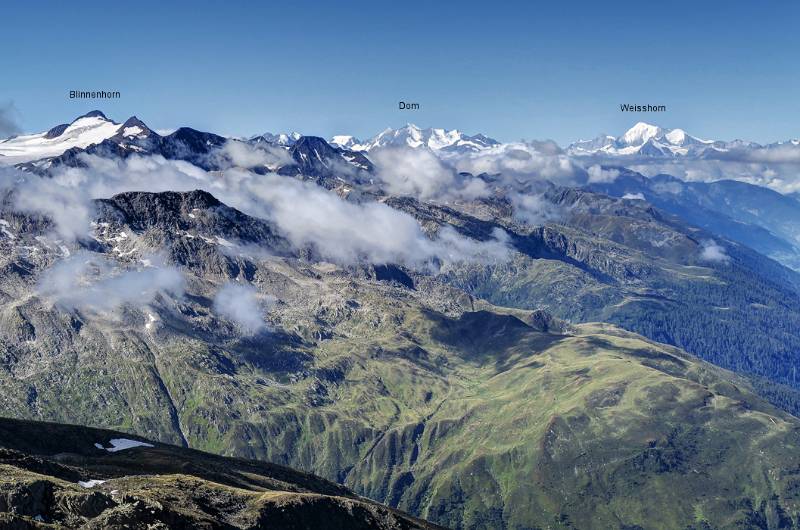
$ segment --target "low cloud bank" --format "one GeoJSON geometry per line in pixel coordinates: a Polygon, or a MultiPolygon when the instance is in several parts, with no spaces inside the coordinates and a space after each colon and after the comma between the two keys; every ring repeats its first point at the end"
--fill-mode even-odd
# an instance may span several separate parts
{"type": "Polygon", "coordinates": [[[553,141],[532,141],[503,144],[478,152],[459,156],[453,159],[453,164],[458,171],[470,173],[476,175],[483,173],[492,174],[500,174],[504,180],[513,179],[519,181],[548,181],[561,185],[578,185],[586,182],[586,171],[569,157],[553,141]]]}
{"type": "Polygon", "coordinates": [[[48,179],[6,168],[1,171],[14,173],[4,180],[7,188],[13,186],[16,209],[46,215],[54,221],[59,236],[66,239],[84,238],[88,235],[93,217],[92,199],[109,197],[124,191],[185,191],[201,189],[213,194],[223,202],[248,214],[268,220],[297,248],[312,247],[321,258],[343,264],[363,262],[404,264],[413,267],[423,267],[437,261],[444,262],[506,258],[502,236],[492,241],[473,244],[465,237],[445,232],[429,238],[413,217],[379,202],[351,203],[315,184],[273,174],[258,175],[246,170],[232,169],[220,172],[207,172],[186,162],[165,160],[161,157],[130,157],[124,160],[106,159],[84,154],[79,157],[86,167],[56,169],[48,179]]]}
{"type": "Polygon", "coordinates": [[[434,260],[453,262],[487,259],[492,256],[499,260],[506,259],[504,234],[487,243],[479,243],[444,229],[436,237],[428,238],[414,217],[381,203],[373,202],[358,204],[345,201],[316,185],[267,174],[254,187],[247,183],[248,192],[247,201],[242,207],[274,222],[293,245],[299,248],[310,246],[327,259],[344,264],[366,261],[372,263],[397,263],[419,268],[434,260]]]}
{"type": "Polygon", "coordinates": [[[606,163],[625,167],[650,177],[660,174],[668,174],[686,181],[710,182],[720,180],[736,180],[772,189],[785,194],[800,192],[800,146],[791,144],[777,147],[756,149],[752,151],[739,151],[719,154],[702,159],[661,159],[607,160],[606,163]]]}

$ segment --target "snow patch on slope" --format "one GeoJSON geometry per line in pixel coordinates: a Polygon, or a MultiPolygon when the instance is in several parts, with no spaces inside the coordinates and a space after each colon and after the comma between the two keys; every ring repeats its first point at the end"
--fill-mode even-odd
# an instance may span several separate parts
{"type": "Polygon", "coordinates": [[[100,443],[96,443],[94,444],[96,448],[105,450],[109,452],[116,452],[137,447],[148,447],[150,448],[155,447],[151,444],[135,440],[124,438],[116,438],[109,440],[111,447],[106,447],[100,443]]]}

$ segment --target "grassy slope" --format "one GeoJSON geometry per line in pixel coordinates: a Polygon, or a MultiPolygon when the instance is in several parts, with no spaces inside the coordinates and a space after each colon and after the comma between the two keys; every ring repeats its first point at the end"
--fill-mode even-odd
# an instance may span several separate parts
{"type": "Polygon", "coordinates": [[[755,519],[778,525],[781,510],[797,511],[793,474],[797,469],[798,421],[760,402],[735,376],[667,347],[646,342],[639,337],[604,326],[582,326],[574,337],[557,337],[527,332],[510,346],[484,340],[472,325],[457,330],[472,347],[466,364],[458,369],[460,384],[441,399],[431,415],[420,414],[422,426],[411,422],[387,433],[351,476],[358,490],[449,525],[467,528],[489,527],[574,526],[578,528],[640,524],[646,527],[680,528],[706,520],[721,526],[755,519]]]}
{"type": "MultiPolygon", "coordinates": [[[[395,309],[398,330],[327,342],[316,355],[321,366],[351,365],[344,380],[328,385],[321,405],[311,407],[296,387],[286,401],[230,431],[225,446],[342,479],[358,492],[450,526],[464,528],[520,528],[545,526],[641,524],[650,529],[657,518],[663,528],[678,528],[707,521],[720,526],[752,520],[778,525],[784,510],[796,515],[792,470],[799,468],[797,421],[762,402],[749,391],[745,381],[681,353],[609,327],[581,326],[577,335],[564,337],[535,332],[515,321],[484,312],[464,322],[413,308],[395,309]],[[407,334],[398,340],[400,328],[407,334]]],[[[211,435],[195,441],[219,450],[219,439],[211,428],[211,435]]]]}

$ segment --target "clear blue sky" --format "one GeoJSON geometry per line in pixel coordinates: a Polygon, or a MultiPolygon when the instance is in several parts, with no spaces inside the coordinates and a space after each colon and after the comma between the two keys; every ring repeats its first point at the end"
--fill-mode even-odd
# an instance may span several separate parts
{"type": "Polygon", "coordinates": [[[324,136],[346,132],[364,137],[407,122],[487,133],[502,140],[553,138],[560,143],[605,132],[618,134],[640,119],[707,137],[767,141],[800,136],[800,2],[793,0],[757,3],[729,1],[655,2],[361,2],[225,2],[141,1],[138,2],[10,2],[3,5],[0,26],[0,104],[13,102],[24,131],[42,130],[97,107],[119,121],[134,113],[156,129],[183,125],[230,134],[291,130],[324,136]],[[69,101],[69,89],[121,90],[123,99],[113,102],[69,101]],[[619,104],[623,102],[665,104],[669,112],[661,114],[621,114],[619,104]],[[421,111],[397,111],[398,99],[421,103],[421,111]]]}

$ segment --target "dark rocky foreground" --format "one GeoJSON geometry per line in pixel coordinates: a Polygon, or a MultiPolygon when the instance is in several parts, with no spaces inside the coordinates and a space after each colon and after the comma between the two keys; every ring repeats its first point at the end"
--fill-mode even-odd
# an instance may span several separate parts
{"type": "Polygon", "coordinates": [[[290,529],[434,529],[439,527],[357,496],[345,488],[312,475],[269,463],[221,457],[198,451],[157,443],[114,451],[114,439],[141,441],[140,437],[104,430],[50,423],[0,419],[0,529],[67,528],[230,529],[239,528],[290,529]]]}

